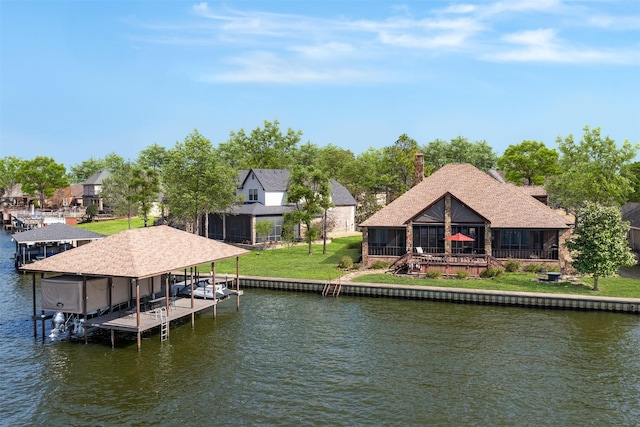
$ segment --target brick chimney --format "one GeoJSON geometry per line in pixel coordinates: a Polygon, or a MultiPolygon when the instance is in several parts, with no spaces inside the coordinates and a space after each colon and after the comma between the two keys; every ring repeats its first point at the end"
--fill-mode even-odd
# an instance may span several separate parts
{"type": "Polygon", "coordinates": [[[414,168],[414,186],[418,184],[423,181],[424,177],[424,154],[419,152],[415,153],[414,168]]]}

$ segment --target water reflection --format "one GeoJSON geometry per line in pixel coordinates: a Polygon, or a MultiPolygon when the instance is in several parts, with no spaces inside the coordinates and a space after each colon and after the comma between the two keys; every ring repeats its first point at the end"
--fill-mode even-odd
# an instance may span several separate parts
{"type": "Polygon", "coordinates": [[[31,281],[5,269],[3,273],[8,290],[0,299],[0,324],[5,330],[1,341],[5,364],[0,369],[0,388],[7,425],[314,425],[634,425],[640,415],[640,326],[636,315],[558,311],[353,297],[325,298],[312,294],[247,290],[238,313],[233,303],[221,304],[215,320],[210,313],[199,316],[194,330],[188,322],[172,329],[170,341],[161,343],[157,334],[146,335],[139,353],[133,340],[119,340],[114,351],[106,340],[88,345],[64,342],[42,344],[34,340],[31,321],[31,281]]]}

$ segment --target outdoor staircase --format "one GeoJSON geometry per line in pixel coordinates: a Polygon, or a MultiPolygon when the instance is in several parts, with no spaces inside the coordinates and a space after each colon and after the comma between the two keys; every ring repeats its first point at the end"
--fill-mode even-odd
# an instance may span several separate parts
{"type": "Polygon", "coordinates": [[[488,266],[493,267],[504,268],[505,266],[503,262],[502,262],[498,259],[492,256],[489,256],[487,257],[488,261],[488,266]]]}
{"type": "Polygon", "coordinates": [[[327,282],[324,287],[322,294],[323,297],[326,297],[328,295],[335,297],[339,296],[341,289],[341,283],[339,279],[338,282],[327,282]]]}

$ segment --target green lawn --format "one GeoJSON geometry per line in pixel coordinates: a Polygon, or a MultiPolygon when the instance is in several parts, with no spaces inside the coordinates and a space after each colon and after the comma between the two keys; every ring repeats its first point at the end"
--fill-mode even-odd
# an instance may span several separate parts
{"type": "MultiPolygon", "coordinates": [[[[326,280],[333,280],[347,273],[337,268],[341,258],[348,255],[356,262],[361,254],[359,248],[349,248],[349,244],[362,242],[360,236],[334,238],[327,246],[327,253],[323,254],[323,244],[312,244],[312,255],[308,256],[308,245],[298,245],[284,248],[253,251],[247,255],[240,257],[240,271],[241,275],[326,280]]],[[[226,273],[235,274],[235,259],[216,262],[216,273],[226,273]]]]}
{"type": "MultiPolygon", "coordinates": [[[[129,220],[125,218],[126,219],[120,219],[105,221],[86,223],[78,224],[77,227],[105,235],[111,235],[129,228],[129,220]]],[[[143,228],[144,223],[142,218],[135,217],[131,219],[131,228],[143,228]]],[[[153,218],[148,221],[151,225],[153,222],[153,218]]]]}
{"type": "Polygon", "coordinates": [[[574,284],[567,282],[549,283],[539,282],[535,280],[539,275],[528,273],[507,273],[501,277],[490,279],[467,279],[463,280],[455,279],[421,279],[395,276],[380,273],[364,275],[353,279],[354,282],[360,282],[415,285],[460,288],[528,292],[558,293],[580,295],[640,298],[640,280],[615,277],[599,279],[599,292],[592,291],[593,280],[589,278],[580,279],[589,285],[574,284]]]}
{"type": "MultiPolygon", "coordinates": [[[[327,254],[322,254],[322,244],[313,244],[313,254],[309,257],[307,244],[265,250],[254,250],[249,254],[240,257],[240,275],[325,280],[334,280],[347,273],[337,268],[342,256],[349,256],[356,262],[360,256],[358,245],[362,240],[360,236],[334,238],[327,246],[327,254]]],[[[567,283],[541,283],[535,281],[537,274],[517,273],[508,273],[501,277],[492,279],[421,279],[394,276],[382,273],[370,274],[354,278],[354,281],[365,282],[482,289],[529,292],[560,293],[582,295],[592,295],[640,298],[640,280],[615,277],[600,279],[599,284],[600,291],[596,293],[592,290],[593,280],[589,278],[581,279],[590,286],[567,283]]],[[[129,228],[127,219],[82,224],[77,226],[103,234],[109,235],[129,228]]],[[[235,258],[216,262],[216,273],[223,273],[235,274],[236,268],[235,258]]],[[[144,225],[141,218],[132,218],[131,228],[139,228],[144,225]]],[[[210,272],[210,266],[201,266],[201,271],[210,272]]]]}

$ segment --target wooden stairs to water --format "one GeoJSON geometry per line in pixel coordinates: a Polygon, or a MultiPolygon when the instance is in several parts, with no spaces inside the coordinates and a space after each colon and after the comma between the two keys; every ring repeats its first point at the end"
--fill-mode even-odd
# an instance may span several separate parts
{"type": "Polygon", "coordinates": [[[331,281],[326,283],[322,292],[322,296],[325,297],[329,295],[335,297],[339,296],[341,289],[341,283],[339,279],[337,282],[331,282],[331,281]]]}

